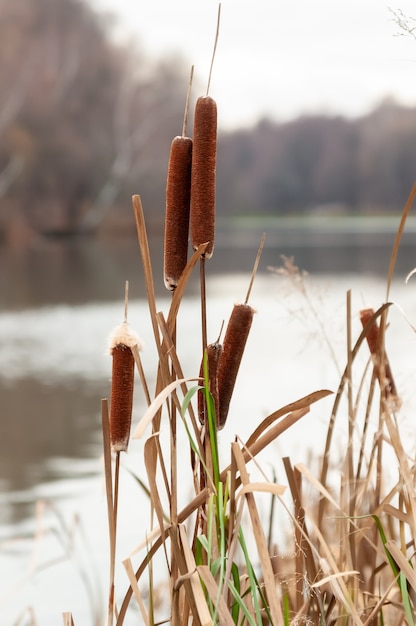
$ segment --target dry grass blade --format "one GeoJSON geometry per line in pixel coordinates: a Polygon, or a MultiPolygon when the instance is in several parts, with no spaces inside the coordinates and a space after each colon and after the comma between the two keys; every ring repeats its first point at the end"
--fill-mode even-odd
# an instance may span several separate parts
{"type": "MultiPolygon", "coordinates": [[[[158,448],[155,436],[151,436],[145,443],[144,450],[144,457],[145,465],[149,482],[149,492],[150,490],[152,504],[156,514],[159,524],[160,531],[163,541],[165,538],[164,530],[166,517],[164,513],[159,492],[155,469],[157,461],[158,452],[158,448]]],[[[167,498],[170,502],[170,495],[167,484],[166,486],[167,494],[167,498]]]]}
{"type": "Polygon", "coordinates": [[[116,532],[116,524],[114,507],[113,486],[112,470],[111,447],[110,426],[108,406],[108,401],[103,398],[101,406],[102,427],[103,437],[104,465],[104,471],[106,494],[109,531],[110,559],[109,586],[108,609],[108,626],[113,623],[114,605],[114,590],[115,568],[116,532]]]}
{"type": "Polygon", "coordinates": [[[193,623],[203,626],[212,626],[212,619],[200,581],[194,556],[189,544],[185,527],[181,524],[178,526],[172,527],[169,533],[174,547],[175,554],[177,558],[181,575],[180,579],[178,579],[177,584],[184,583],[187,595],[187,599],[191,608],[193,623]]]}
{"type": "Polygon", "coordinates": [[[352,619],[352,623],[358,626],[362,626],[362,622],[349,589],[346,584],[341,572],[339,570],[330,545],[329,546],[319,527],[314,523],[312,518],[308,517],[313,525],[313,530],[317,537],[323,555],[321,555],[320,562],[323,572],[327,577],[335,597],[338,601],[345,609],[347,613],[352,619]]]}
{"type": "Polygon", "coordinates": [[[341,511],[339,504],[333,497],[326,487],[321,483],[303,463],[298,463],[295,467],[301,474],[307,478],[310,483],[316,488],[323,498],[327,500],[336,510],[341,511]]]}
{"type": "Polygon", "coordinates": [[[216,608],[218,616],[219,624],[226,626],[235,626],[224,598],[219,592],[219,588],[208,566],[201,565],[197,567],[198,574],[199,574],[211,600],[216,608]]]}
{"type": "Polygon", "coordinates": [[[301,398],[294,402],[288,404],[274,412],[265,418],[257,428],[253,432],[250,436],[245,445],[249,448],[277,419],[289,413],[309,407],[316,402],[334,393],[329,390],[319,390],[301,398]]]}
{"type": "MultiPolygon", "coordinates": [[[[360,334],[353,348],[349,354],[348,361],[340,380],[331,414],[330,421],[328,427],[324,452],[322,458],[322,467],[321,471],[320,482],[324,485],[326,484],[329,466],[329,462],[330,452],[336,419],[339,407],[345,386],[348,381],[348,371],[351,367],[358,353],[360,348],[366,337],[364,329],[360,334]]],[[[376,319],[382,315],[392,304],[391,302],[386,302],[375,312],[374,317],[376,319]]],[[[322,521],[323,509],[321,506],[320,508],[318,524],[322,521]]]]}
{"type": "Polygon", "coordinates": [[[132,199],[137,231],[146,287],[147,298],[154,334],[155,342],[159,352],[160,348],[160,344],[158,334],[158,330],[156,318],[156,300],[154,286],[153,275],[151,263],[149,246],[148,242],[144,216],[140,195],[134,195],[132,199]]]}
{"type": "MultiPolygon", "coordinates": [[[[253,494],[249,491],[245,496],[250,516],[251,524],[251,528],[256,544],[263,574],[265,589],[273,624],[283,624],[283,615],[281,606],[276,591],[276,583],[266,540],[253,494]]],[[[232,452],[238,468],[243,486],[249,485],[249,476],[246,467],[243,454],[238,444],[235,441],[232,445],[232,452]]]]}
{"type": "MultiPolygon", "coordinates": [[[[301,492],[301,474],[298,468],[292,469],[289,458],[285,457],[283,461],[291,492],[294,505],[294,515],[297,523],[294,524],[296,552],[296,572],[302,572],[306,569],[310,581],[316,580],[317,576],[317,568],[308,533],[305,521],[305,512],[302,505],[301,492]]],[[[303,591],[304,581],[300,576],[296,581],[297,591],[296,599],[299,611],[303,609],[299,605],[303,597],[303,591]]]]}
{"type": "Polygon", "coordinates": [[[130,584],[139,607],[142,618],[145,626],[150,626],[150,622],[142,596],[135,577],[133,567],[130,559],[126,559],[123,561],[123,565],[126,571],[130,584]]]}
{"type": "MultiPolygon", "coordinates": [[[[174,373],[178,379],[185,379],[184,374],[177,355],[175,346],[169,333],[168,325],[167,324],[162,313],[158,313],[157,317],[163,340],[163,346],[166,346],[167,353],[169,354],[174,373]]],[[[191,402],[188,406],[188,410],[198,447],[202,454],[203,447],[199,429],[197,425],[196,417],[191,402]]],[[[181,386],[182,393],[185,397],[188,391],[187,386],[184,382],[181,386]]],[[[176,407],[181,410],[179,402],[176,407]]],[[[177,401],[176,394],[173,398],[177,401]]],[[[202,380],[198,381],[202,383],[202,380]]]]}
{"type": "Polygon", "coordinates": [[[137,369],[139,373],[140,378],[144,392],[147,404],[149,405],[151,402],[151,398],[147,381],[141,359],[139,348],[137,344],[131,348],[135,361],[137,369]]]}
{"type": "Polygon", "coordinates": [[[406,221],[409,214],[415,198],[416,198],[416,183],[415,183],[409,195],[402,213],[401,219],[396,236],[393,246],[390,261],[388,273],[386,295],[386,300],[390,299],[389,298],[390,291],[395,265],[396,259],[400,244],[401,238],[403,234],[405,227],[406,221]]]}
{"type": "Polygon", "coordinates": [[[143,415],[133,434],[133,438],[140,438],[143,436],[146,429],[151,422],[155,417],[163,404],[173,391],[178,387],[187,382],[200,380],[197,378],[186,378],[184,379],[177,379],[165,387],[156,397],[151,403],[143,415]]]}
{"type": "MultiPolygon", "coordinates": [[[[170,333],[172,334],[176,324],[176,321],[180,305],[187,283],[197,262],[201,259],[207,247],[208,243],[202,243],[197,249],[189,260],[174,291],[170,307],[167,321],[170,333]]],[[[156,309],[155,314],[156,316],[156,309]]]]}
{"type": "Polygon", "coordinates": [[[404,574],[408,582],[411,586],[414,592],[416,592],[416,572],[410,564],[407,558],[401,551],[394,541],[388,541],[385,545],[385,547],[389,552],[395,561],[398,567],[404,574]]]}
{"type": "Polygon", "coordinates": [[[249,493],[268,493],[275,496],[282,496],[286,490],[286,486],[274,483],[254,482],[250,482],[241,488],[238,493],[238,498],[249,493]]]}
{"type": "Polygon", "coordinates": [[[411,521],[410,525],[413,535],[412,540],[416,549],[416,537],[414,533],[416,526],[416,501],[414,477],[401,441],[399,433],[390,413],[386,410],[384,414],[384,418],[390,438],[392,446],[398,459],[400,475],[406,488],[407,493],[405,500],[407,502],[408,512],[411,521]]]}

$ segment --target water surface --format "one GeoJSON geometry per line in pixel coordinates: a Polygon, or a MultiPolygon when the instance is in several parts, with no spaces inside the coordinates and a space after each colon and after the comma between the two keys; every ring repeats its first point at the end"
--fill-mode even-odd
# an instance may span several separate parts
{"type": "MultiPolygon", "coordinates": [[[[101,399],[110,393],[111,360],[107,352],[107,338],[112,328],[123,319],[124,280],[130,281],[129,321],[144,341],[143,362],[151,391],[156,377],[156,357],[137,243],[134,238],[113,241],[81,240],[58,242],[43,241],[24,253],[0,247],[0,430],[0,538],[0,576],[8,572],[12,586],[30,570],[34,549],[47,560],[68,552],[65,542],[72,531],[77,538],[81,522],[85,527],[91,552],[98,557],[98,571],[105,560],[106,516],[102,482],[100,412],[101,399]],[[33,539],[40,524],[47,536],[40,547],[33,539]]],[[[270,232],[250,300],[257,310],[232,402],[230,415],[221,437],[223,458],[228,459],[228,447],[236,433],[245,439],[262,418],[283,405],[322,387],[335,390],[346,359],[345,304],[347,291],[352,290],[354,334],[359,332],[358,310],[366,306],[377,308],[385,299],[385,278],[395,231],[390,228],[376,236],[370,229],[347,233],[297,229],[270,232]],[[293,256],[295,264],[310,274],[300,283],[270,272],[267,267],[282,265],[281,255],[293,256]]],[[[214,257],[207,265],[208,341],[215,340],[234,303],[244,300],[261,231],[248,234],[247,229],[220,232],[214,257]]],[[[400,305],[392,309],[388,341],[389,356],[405,403],[401,421],[412,445],[413,384],[416,367],[415,335],[404,316],[416,324],[415,284],[403,280],[416,263],[411,232],[399,252],[391,299],[400,305]]],[[[0,597],[0,615],[16,618],[21,607],[34,605],[43,625],[56,623],[60,610],[78,608],[84,624],[91,623],[89,601],[77,601],[86,591],[56,593],[56,602],[46,602],[39,588],[53,584],[54,568],[46,567],[15,598],[9,589],[7,603],[0,597]]],[[[294,462],[307,460],[322,444],[332,402],[326,399],[271,448],[266,464],[278,463],[280,456],[290,455],[294,462]]],[[[192,280],[178,318],[178,353],[185,375],[194,376],[199,369],[200,347],[198,282],[192,280]]],[[[167,315],[171,298],[163,286],[160,238],[150,242],[159,309],[167,315]]],[[[143,497],[135,494],[131,512],[136,520],[134,538],[126,527],[120,551],[127,555],[143,527],[143,497]]],[[[134,442],[125,463],[144,478],[143,442],[134,442]]],[[[136,381],[133,423],[137,424],[145,408],[144,393],[136,381]]],[[[125,478],[126,490],[138,491],[129,478],[125,478]]],[[[71,577],[76,577],[72,562],[71,577]]]]}

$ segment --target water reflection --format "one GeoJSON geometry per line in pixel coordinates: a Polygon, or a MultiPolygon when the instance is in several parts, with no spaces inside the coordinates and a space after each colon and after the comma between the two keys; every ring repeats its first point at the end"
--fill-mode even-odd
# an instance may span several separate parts
{"type": "MultiPolygon", "coordinates": [[[[104,384],[74,380],[67,384],[63,384],[56,381],[52,384],[43,384],[32,378],[0,384],[1,405],[0,470],[3,505],[0,509],[0,524],[11,524],[33,515],[34,494],[37,486],[55,479],[76,476],[81,477],[75,466],[78,459],[99,458],[101,446],[100,435],[100,398],[109,392],[104,384]],[[60,459],[65,459],[64,463],[56,461],[60,459]]],[[[88,475],[88,469],[84,469],[84,475],[88,475]]]]}
{"type": "MultiPolygon", "coordinates": [[[[142,298],[146,295],[139,249],[136,236],[110,239],[96,239],[84,238],[55,241],[43,239],[25,250],[12,250],[0,245],[0,309],[17,309],[61,303],[75,304],[98,301],[113,301],[122,297],[125,281],[129,279],[132,298],[142,298]]],[[[389,228],[383,227],[383,218],[372,222],[373,227],[360,228],[359,222],[352,230],[325,231],[316,228],[262,227],[258,225],[241,228],[231,225],[217,232],[215,252],[207,267],[209,275],[234,272],[247,273],[251,271],[263,230],[268,235],[258,271],[266,272],[268,266],[280,266],[282,255],[294,258],[297,265],[312,274],[329,273],[372,273],[386,277],[395,235],[396,221],[389,222],[389,228]]],[[[406,275],[416,265],[415,234],[412,229],[403,235],[396,263],[398,275],[406,275]]],[[[162,236],[159,232],[149,239],[156,293],[165,293],[163,282],[163,251],[162,236]]],[[[197,292],[197,277],[190,281],[188,292],[197,292]]]]}

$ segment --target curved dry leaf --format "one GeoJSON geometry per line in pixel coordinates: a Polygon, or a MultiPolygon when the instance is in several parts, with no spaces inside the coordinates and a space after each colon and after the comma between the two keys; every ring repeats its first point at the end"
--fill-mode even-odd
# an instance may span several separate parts
{"type": "Polygon", "coordinates": [[[321,586],[325,585],[326,583],[330,583],[335,579],[343,577],[355,576],[360,574],[360,572],[356,570],[352,570],[350,571],[346,571],[334,573],[322,579],[321,579],[315,583],[311,584],[311,588],[318,588],[321,586]]]}
{"type": "Polygon", "coordinates": [[[202,243],[192,255],[183,271],[173,294],[167,322],[171,333],[174,327],[179,309],[182,298],[188,281],[196,264],[204,253],[209,243],[202,243]]]}
{"type": "Polygon", "coordinates": [[[246,485],[244,485],[238,493],[236,499],[248,493],[253,493],[258,492],[267,493],[278,496],[283,495],[286,490],[286,486],[273,483],[255,482],[251,482],[246,485]]]}
{"type": "Polygon", "coordinates": [[[151,403],[145,412],[140,421],[133,434],[133,438],[139,439],[143,436],[144,432],[165,401],[176,388],[184,383],[192,381],[198,381],[198,378],[182,378],[174,381],[165,387],[156,397],[151,403]]]}
{"type": "Polygon", "coordinates": [[[264,419],[258,427],[253,432],[246,443],[246,447],[250,447],[272,423],[284,415],[307,407],[325,397],[332,394],[333,392],[329,390],[319,390],[307,395],[294,402],[288,404],[274,412],[264,419]]]}

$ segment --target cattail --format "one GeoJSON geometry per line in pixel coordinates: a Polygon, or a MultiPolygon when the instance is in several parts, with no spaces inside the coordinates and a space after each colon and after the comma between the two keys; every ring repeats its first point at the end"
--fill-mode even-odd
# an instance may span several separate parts
{"type": "Polygon", "coordinates": [[[143,347],[137,335],[129,329],[128,322],[124,322],[113,330],[109,342],[109,351],[113,358],[112,367],[112,378],[110,408],[110,439],[113,452],[127,451],[130,434],[133,401],[134,367],[135,362],[131,347],[137,346],[139,350],[143,347]]]}
{"type": "MultiPolygon", "coordinates": [[[[219,419],[219,407],[218,384],[218,367],[222,352],[222,347],[218,340],[217,342],[209,344],[206,349],[207,353],[208,374],[209,382],[209,390],[213,398],[217,421],[217,428],[220,428],[219,419]]],[[[202,425],[207,423],[206,400],[204,392],[200,389],[198,392],[198,414],[200,422],[202,425]]],[[[201,362],[200,371],[199,377],[204,378],[204,361],[201,362]]]]}
{"type": "Polygon", "coordinates": [[[215,230],[216,157],[217,129],[217,109],[216,102],[209,96],[204,96],[197,99],[195,110],[191,185],[191,240],[194,251],[203,243],[208,243],[204,256],[209,259],[212,255],[214,246],[215,230]]]}
{"type": "Polygon", "coordinates": [[[166,204],[164,246],[164,281],[167,288],[172,291],[175,289],[187,262],[189,231],[191,182],[192,148],[192,139],[185,136],[177,136],[172,140],[168,169],[166,192],[166,204]]]}
{"type": "Polygon", "coordinates": [[[236,304],[234,307],[230,318],[228,324],[223,343],[223,349],[218,368],[218,387],[219,409],[219,429],[224,427],[227,417],[230,403],[238,372],[253,319],[254,309],[247,304],[236,304]]]}
{"type": "MultiPolygon", "coordinates": [[[[381,360],[380,358],[379,339],[380,333],[378,324],[375,321],[368,330],[366,337],[369,348],[374,364],[376,374],[381,388],[385,393],[387,398],[394,398],[398,401],[397,391],[386,352],[384,350],[381,360]],[[382,370],[380,367],[380,360],[382,363],[382,370]]],[[[360,319],[364,329],[374,314],[374,310],[371,308],[360,310],[360,319]]]]}

